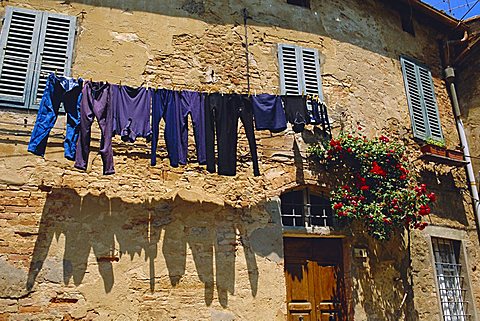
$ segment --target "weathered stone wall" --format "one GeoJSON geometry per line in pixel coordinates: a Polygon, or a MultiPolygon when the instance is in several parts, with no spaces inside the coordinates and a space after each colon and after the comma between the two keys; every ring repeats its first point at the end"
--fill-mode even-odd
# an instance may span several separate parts
{"type": "Polygon", "coordinates": [[[460,108],[466,131],[473,165],[475,172],[477,183],[479,180],[479,176],[478,172],[480,168],[480,147],[479,143],[480,131],[479,120],[480,108],[480,80],[478,73],[480,69],[480,65],[477,58],[478,56],[478,50],[477,50],[470,55],[469,55],[459,68],[456,69],[456,88],[458,92],[460,108]]]}
{"type": "MultiPolygon", "coordinates": [[[[65,119],[60,117],[50,139],[45,158],[34,157],[25,151],[35,117],[34,113],[1,110],[0,115],[0,276],[0,319],[12,320],[35,319],[164,320],[284,320],[286,312],[282,238],[277,199],[283,190],[306,184],[320,185],[328,192],[328,182],[305,160],[307,143],[316,139],[316,132],[311,128],[299,135],[289,130],[279,134],[256,132],[262,176],[253,177],[246,138],[241,134],[237,177],[221,177],[194,163],[177,169],[169,167],[164,144],[160,143],[160,160],[155,168],[149,165],[149,146],[142,140],[127,145],[116,138],[114,145],[116,175],[101,176],[101,158],[96,154],[99,138],[97,129],[87,172],[79,172],[63,157],[62,136],[65,119]]],[[[288,5],[281,1],[79,1],[9,0],[10,5],[79,16],[73,75],[124,84],[242,92],[246,92],[244,37],[242,8],[248,7],[252,91],[276,93],[279,85],[276,49],[278,43],[291,43],[319,49],[324,92],[335,131],[362,128],[361,132],[369,136],[383,133],[407,143],[412,163],[440,199],[430,219],[433,224],[465,230],[468,237],[466,246],[471,264],[470,274],[476,303],[480,307],[480,276],[477,271],[478,241],[469,196],[463,193],[465,174],[462,169],[425,164],[418,160],[418,144],[413,141],[399,58],[402,53],[431,65],[444,135],[449,148],[458,144],[451,108],[443,80],[436,38],[443,36],[423,22],[415,21],[416,36],[403,32],[398,14],[380,1],[313,1],[311,10],[288,5]]],[[[440,315],[437,299],[427,231],[413,233],[413,296],[410,291],[406,242],[401,236],[380,245],[355,228],[346,237],[347,246],[368,247],[369,257],[366,261],[355,259],[347,251],[347,281],[351,286],[351,320],[431,320],[440,315]]],[[[189,155],[194,160],[194,144],[189,155]]]]}

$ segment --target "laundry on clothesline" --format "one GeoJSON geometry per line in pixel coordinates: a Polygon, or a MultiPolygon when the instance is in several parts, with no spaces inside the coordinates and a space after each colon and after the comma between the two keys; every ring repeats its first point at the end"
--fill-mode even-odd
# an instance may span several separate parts
{"type": "Polygon", "coordinates": [[[187,164],[189,122],[187,116],[191,116],[198,164],[206,165],[208,172],[231,176],[236,176],[238,131],[238,121],[242,122],[248,142],[255,176],[260,175],[255,134],[255,130],[268,130],[275,134],[287,130],[287,121],[291,124],[294,132],[299,133],[309,124],[321,125],[324,132],[329,134],[331,130],[325,105],[314,96],[296,95],[248,94],[230,93],[209,93],[200,91],[137,87],[89,81],[60,76],[51,73],[48,77],[28,149],[28,151],[40,156],[44,155],[49,133],[56,121],[62,102],[67,116],[67,125],[64,145],[66,159],[75,160],[75,168],[86,170],[90,151],[91,127],[96,117],[101,133],[100,153],[103,163],[103,174],[115,174],[113,159],[112,136],[119,135],[123,141],[133,143],[140,136],[151,142],[151,165],[155,167],[156,163],[160,123],[163,118],[165,124],[163,134],[170,164],[174,167],[187,164]]]}

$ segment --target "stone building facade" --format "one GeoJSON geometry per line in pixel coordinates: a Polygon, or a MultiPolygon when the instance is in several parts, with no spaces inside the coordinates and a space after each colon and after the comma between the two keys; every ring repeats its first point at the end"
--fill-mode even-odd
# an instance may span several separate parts
{"type": "MultiPolygon", "coordinates": [[[[160,160],[155,167],[150,166],[150,146],[141,139],[131,145],[114,138],[115,175],[103,176],[101,157],[92,155],[86,172],[77,171],[63,155],[64,116],[59,117],[44,158],[28,154],[26,149],[36,112],[19,108],[1,108],[0,116],[0,320],[286,320],[309,320],[315,313],[286,299],[285,257],[292,254],[291,242],[304,240],[321,257],[330,241],[340,254],[345,288],[344,320],[447,320],[441,306],[433,240],[444,239],[452,241],[461,271],[465,318],[460,320],[476,320],[476,308],[480,306],[479,238],[464,168],[421,160],[420,145],[413,135],[400,58],[405,55],[428,66],[431,72],[444,139],[449,149],[459,145],[452,108],[443,75],[442,51],[437,43],[462,36],[464,27],[456,28],[457,22],[414,1],[411,8],[402,1],[292,1],[310,6],[307,8],[283,0],[205,1],[10,0],[2,3],[4,13],[7,6],[76,17],[71,76],[136,86],[246,93],[247,85],[243,8],[248,10],[247,22],[251,93],[280,93],[278,44],[289,44],[318,51],[323,94],[334,132],[357,131],[370,137],[385,134],[406,144],[413,167],[439,198],[426,230],[412,232],[409,255],[406,235],[397,235],[389,242],[374,241],[358,227],[338,229],[327,227],[282,227],[281,195],[292,190],[306,190],[327,196],[332,184],[307,158],[307,145],[319,137],[313,125],[297,135],[290,128],[281,133],[256,132],[261,174],[254,178],[246,138],[240,132],[237,175],[232,178],[209,173],[196,163],[193,142],[188,156],[193,162],[175,169],[169,166],[165,146],[160,146],[160,160]]],[[[99,145],[99,130],[94,131],[93,146],[99,145]]]]}

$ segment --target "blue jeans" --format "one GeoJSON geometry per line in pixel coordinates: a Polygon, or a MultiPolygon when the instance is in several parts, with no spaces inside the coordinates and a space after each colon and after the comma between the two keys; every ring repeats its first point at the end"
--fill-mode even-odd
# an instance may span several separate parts
{"type": "Polygon", "coordinates": [[[62,102],[67,116],[66,132],[64,143],[64,152],[65,158],[71,160],[75,159],[76,144],[79,136],[80,110],[81,93],[83,80],[80,78],[77,80],[71,78],[58,76],[52,73],[48,76],[45,89],[40,104],[36,120],[28,147],[28,151],[36,155],[44,156],[49,134],[57,119],[60,106],[62,102]]]}

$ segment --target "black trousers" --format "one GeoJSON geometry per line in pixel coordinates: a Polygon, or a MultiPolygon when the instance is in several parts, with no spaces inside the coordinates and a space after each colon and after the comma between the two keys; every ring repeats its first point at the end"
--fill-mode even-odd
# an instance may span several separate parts
{"type": "Polygon", "coordinates": [[[206,148],[207,170],[212,173],[216,171],[215,164],[215,138],[216,138],[218,154],[218,174],[222,175],[231,176],[236,175],[238,118],[242,121],[249,144],[250,151],[253,163],[254,175],[259,176],[259,169],[257,151],[253,123],[253,112],[251,103],[248,97],[239,94],[225,95],[214,93],[207,96],[205,100],[205,130],[206,148]]]}

